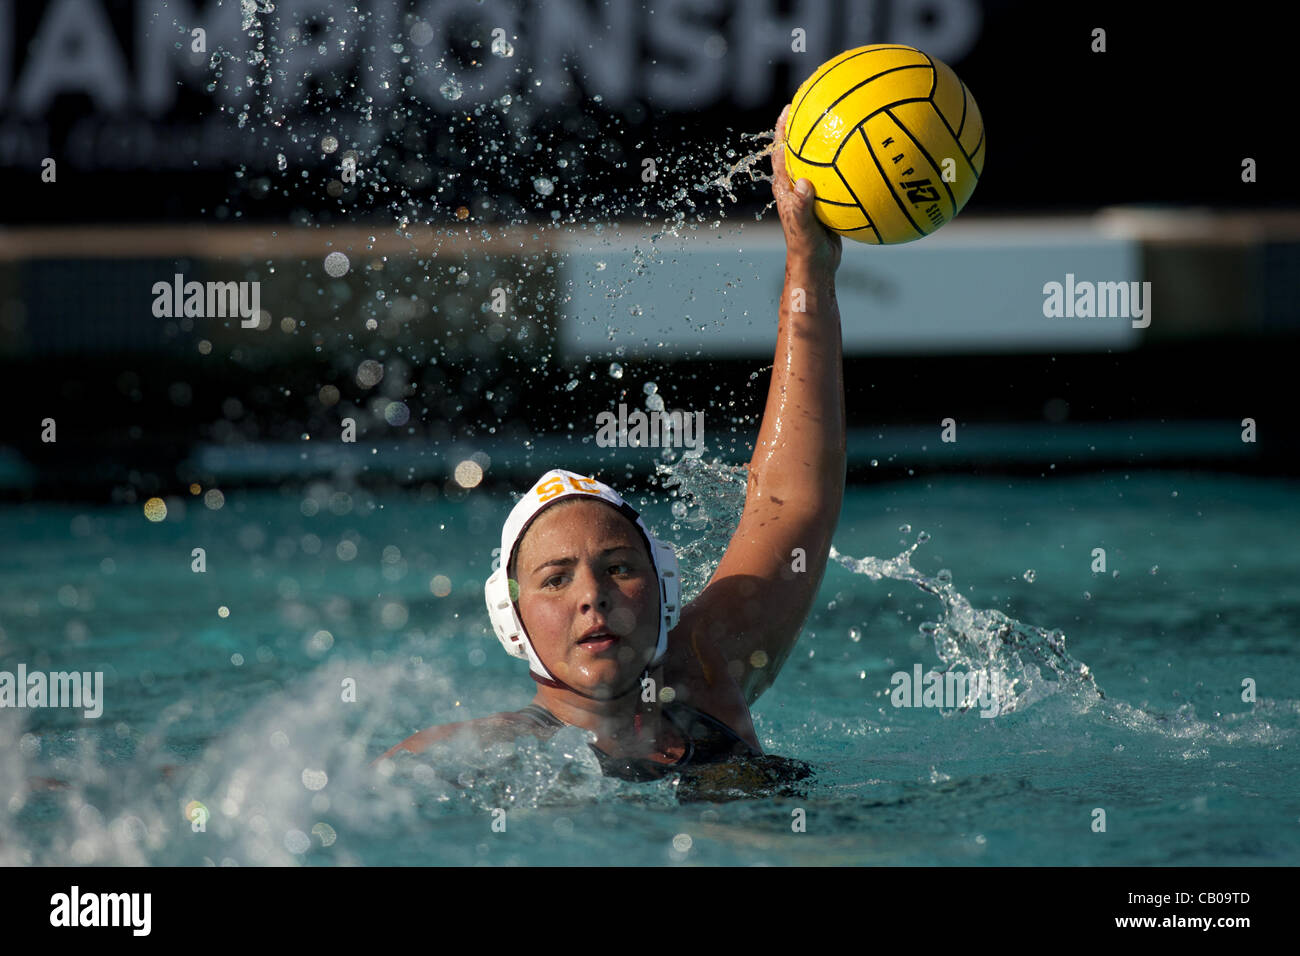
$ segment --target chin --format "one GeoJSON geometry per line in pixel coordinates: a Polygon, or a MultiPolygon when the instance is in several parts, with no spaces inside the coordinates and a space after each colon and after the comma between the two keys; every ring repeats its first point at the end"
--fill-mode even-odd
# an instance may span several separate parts
{"type": "Polygon", "coordinates": [[[608,667],[589,667],[583,670],[575,670],[574,675],[578,680],[565,681],[583,692],[599,699],[609,699],[620,692],[627,693],[629,686],[635,682],[644,669],[645,665],[610,663],[608,667]]]}

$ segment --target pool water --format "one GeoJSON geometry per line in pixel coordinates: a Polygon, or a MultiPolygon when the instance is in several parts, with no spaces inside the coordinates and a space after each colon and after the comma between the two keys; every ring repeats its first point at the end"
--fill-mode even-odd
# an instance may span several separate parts
{"type": "MultiPolygon", "coordinates": [[[[679,800],[674,778],[640,785],[602,777],[581,731],[570,727],[549,741],[368,763],[418,728],[524,706],[535,692],[524,663],[505,656],[488,629],[481,592],[510,499],[480,490],[458,500],[319,483],[170,502],[166,521],[147,521],[140,506],[8,505],[0,514],[0,671],[103,671],[105,703],[99,720],[70,709],[0,709],[0,863],[176,865],[845,864],[1294,865],[1300,862],[1300,670],[1294,650],[1300,595],[1297,572],[1300,484],[1232,475],[1138,471],[1063,478],[940,477],[848,488],[831,563],[804,633],[774,686],[754,706],[755,727],[766,751],[807,761],[817,773],[801,793],[713,802],[679,800]],[[919,667],[995,678],[997,693],[968,707],[896,706],[892,675],[919,667]],[[205,572],[193,571],[193,549],[204,548],[205,572]]],[[[706,578],[742,503],[743,481],[716,465],[681,474],[676,504],[661,491],[646,505],[650,524],[680,543],[688,590],[706,578]]]]}

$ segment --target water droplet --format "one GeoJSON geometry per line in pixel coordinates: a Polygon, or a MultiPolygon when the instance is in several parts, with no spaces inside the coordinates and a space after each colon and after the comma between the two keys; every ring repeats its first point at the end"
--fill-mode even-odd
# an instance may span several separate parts
{"type": "Polygon", "coordinates": [[[647,395],[652,395],[657,393],[658,389],[656,383],[652,382],[646,382],[643,386],[643,392],[647,395]]]}
{"type": "Polygon", "coordinates": [[[646,408],[651,411],[658,411],[662,412],[664,409],[664,402],[663,397],[657,394],[653,394],[646,397],[646,408]]]}
{"type": "Polygon", "coordinates": [[[941,584],[946,585],[952,583],[952,573],[950,569],[941,569],[936,575],[936,580],[941,584]]]}
{"type": "Polygon", "coordinates": [[[1026,582],[1033,583],[1036,577],[1036,573],[1034,569],[1029,569],[1024,572],[1023,577],[1026,582]]]}
{"type": "Polygon", "coordinates": [[[609,369],[609,375],[615,379],[621,379],[624,371],[620,363],[615,362],[610,364],[609,369]]]}
{"type": "Polygon", "coordinates": [[[450,77],[443,82],[439,88],[441,95],[446,99],[453,102],[462,96],[463,90],[462,86],[458,80],[453,77],[450,77]]]}
{"type": "Polygon", "coordinates": [[[916,540],[919,543],[923,544],[929,541],[931,537],[929,533],[925,531],[922,531],[918,533],[916,540]]]}
{"type": "Polygon", "coordinates": [[[283,153],[278,153],[276,159],[278,171],[285,171],[287,168],[287,159],[283,153]]]}
{"type": "Polygon", "coordinates": [[[514,49],[511,43],[505,39],[504,35],[498,35],[494,37],[491,47],[491,52],[495,55],[501,57],[512,57],[514,54],[514,49]]]}
{"type": "Polygon", "coordinates": [[[410,417],[410,412],[408,406],[401,402],[390,402],[386,407],[384,413],[385,419],[389,425],[398,426],[406,424],[410,417]]]}
{"type": "Polygon", "coordinates": [[[1152,575],[1156,575],[1159,569],[1158,565],[1151,566],[1150,573],[1152,575]]]}
{"type": "Polygon", "coordinates": [[[312,828],[312,833],[320,840],[322,847],[328,847],[334,844],[337,839],[337,833],[330,825],[322,822],[318,822],[312,828]]]}
{"type": "Polygon", "coordinates": [[[671,511],[674,517],[680,519],[685,518],[688,510],[686,504],[679,500],[675,500],[671,506],[671,511]]]}
{"type": "Polygon", "coordinates": [[[856,643],[861,641],[862,634],[860,629],[856,627],[851,627],[848,632],[850,640],[856,643]]]}
{"type": "Polygon", "coordinates": [[[550,196],[554,190],[554,184],[551,179],[544,177],[538,177],[533,180],[534,189],[542,196],[550,196]]]}
{"type": "Polygon", "coordinates": [[[899,527],[899,532],[905,534],[910,533],[911,529],[910,524],[904,524],[899,527]]]}
{"type": "Polygon", "coordinates": [[[429,44],[434,38],[434,31],[432,26],[427,21],[421,20],[417,20],[412,26],[410,30],[410,37],[412,42],[417,46],[423,47],[429,44]]]}
{"type": "Polygon", "coordinates": [[[635,304],[629,307],[629,314],[635,317],[643,315],[643,309],[639,304],[635,304]]]}
{"type": "Polygon", "coordinates": [[[578,380],[575,378],[569,381],[565,386],[566,391],[570,392],[576,389],[580,384],[578,380]]]}
{"type": "Polygon", "coordinates": [[[1085,600],[1091,600],[1092,596],[1090,592],[1086,591],[1082,593],[1085,600]]]}
{"type": "Polygon", "coordinates": [[[332,135],[327,135],[322,138],[321,145],[322,151],[328,154],[335,152],[339,145],[338,139],[332,135]]]}
{"type": "Polygon", "coordinates": [[[330,253],[325,257],[324,266],[326,273],[332,277],[338,278],[343,276],[349,271],[350,265],[348,257],[342,252],[335,251],[330,253]]]}

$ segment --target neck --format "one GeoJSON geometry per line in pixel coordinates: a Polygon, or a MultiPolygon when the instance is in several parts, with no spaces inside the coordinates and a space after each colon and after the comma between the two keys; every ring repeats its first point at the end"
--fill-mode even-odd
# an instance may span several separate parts
{"type": "MultiPolygon", "coordinates": [[[[585,696],[564,688],[552,687],[539,683],[533,703],[545,708],[564,723],[591,731],[597,735],[596,746],[610,754],[642,748],[637,744],[653,743],[659,708],[659,703],[642,701],[642,682],[639,678],[633,686],[616,698],[598,699],[585,696]]],[[[662,686],[662,667],[657,665],[648,672],[656,687],[662,686]]]]}

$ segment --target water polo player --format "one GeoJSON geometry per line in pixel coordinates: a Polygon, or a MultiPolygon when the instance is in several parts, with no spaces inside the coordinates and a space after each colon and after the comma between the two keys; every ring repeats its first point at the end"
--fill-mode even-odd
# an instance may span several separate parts
{"type": "MultiPolygon", "coordinates": [[[[846,459],[841,334],[833,279],[841,257],[841,238],[825,229],[814,214],[811,182],[800,180],[806,194],[791,188],[781,148],[772,150],[773,189],[788,249],[772,377],[757,444],[750,462],[745,506],[736,531],[706,588],[683,609],[676,558],[614,490],[597,480],[562,470],[547,471],[516,505],[503,528],[500,565],[484,587],[493,630],[508,652],[527,661],[538,691],[527,708],[419,731],[386,753],[419,752],[462,733],[483,741],[549,734],[567,724],[587,729],[606,774],[648,780],[679,768],[764,760],[749,708],[773,681],[796,642],[823,576],[843,497],[846,459]]],[[[777,123],[777,147],[784,139],[787,108],[777,123]]]]}

